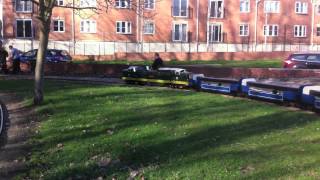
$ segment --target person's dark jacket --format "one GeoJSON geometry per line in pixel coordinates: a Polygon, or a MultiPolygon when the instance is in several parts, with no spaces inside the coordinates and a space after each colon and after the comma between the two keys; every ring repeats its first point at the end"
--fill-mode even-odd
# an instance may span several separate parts
{"type": "Polygon", "coordinates": [[[163,60],[159,57],[155,59],[152,65],[152,69],[156,70],[161,67],[163,66],[163,60]]]}

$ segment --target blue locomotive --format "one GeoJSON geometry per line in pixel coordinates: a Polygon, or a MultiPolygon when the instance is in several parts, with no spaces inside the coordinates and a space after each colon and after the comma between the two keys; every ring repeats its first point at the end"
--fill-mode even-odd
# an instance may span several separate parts
{"type": "Polygon", "coordinates": [[[181,68],[160,68],[157,70],[151,70],[146,66],[131,66],[127,69],[123,70],[123,75],[122,79],[128,83],[145,84],[153,84],[184,88],[187,87],[202,91],[235,95],[239,94],[258,99],[279,102],[286,102],[298,104],[302,107],[312,106],[313,107],[320,110],[320,82],[316,81],[312,83],[308,82],[296,83],[289,83],[285,81],[273,80],[258,80],[254,78],[224,78],[206,77],[202,74],[195,74],[181,68]]]}

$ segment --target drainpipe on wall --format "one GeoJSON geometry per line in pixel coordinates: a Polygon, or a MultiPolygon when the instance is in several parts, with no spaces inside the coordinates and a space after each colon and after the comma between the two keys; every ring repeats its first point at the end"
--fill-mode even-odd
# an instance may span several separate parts
{"type": "MultiPolygon", "coordinates": [[[[72,32],[72,36],[73,50],[73,55],[75,55],[75,43],[76,45],[75,38],[75,11],[74,13],[75,9],[73,8],[72,9],[72,23],[71,21],[72,25],[71,23],[72,32]]],[[[72,6],[74,7],[75,5],[75,0],[72,0],[72,6]]]]}
{"type": "Polygon", "coordinates": [[[257,28],[258,14],[258,7],[260,0],[256,0],[255,9],[255,32],[254,41],[255,49],[256,51],[257,41],[257,28]]]}
{"type": "Polygon", "coordinates": [[[1,34],[0,39],[4,38],[3,37],[3,30],[4,26],[3,17],[3,0],[0,0],[0,22],[1,34]]]}
{"type": "Polygon", "coordinates": [[[209,47],[209,24],[210,12],[210,8],[211,4],[209,4],[210,2],[210,0],[207,1],[208,3],[207,18],[207,51],[209,47]]]}
{"type": "Polygon", "coordinates": [[[197,18],[196,22],[197,20],[196,25],[196,39],[197,47],[197,51],[198,53],[199,41],[199,0],[197,0],[197,18]]]}
{"type": "MultiPolygon", "coordinates": [[[[266,11],[265,16],[265,26],[268,27],[268,32],[269,34],[269,30],[270,26],[268,26],[268,14],[266,11]]],[[[267,45],[267,36],[265,33],[264,38],[264,43],[266,47],[267,45]]]]}
{"type": "Polygon", "coordinates": [[[136,3],[136,40],[139,45],[140,43],[140,17],[139,15],[140,11],[139,13],[140,9],[140,0],[137,0],[136,3]]]}
{"type": "Polygon", "coordinates": [[[314,44],[313,40],[314,42],[314,29],[315,15],[315,7],[316,5],[313,0],[311,0],[312,2],[311,1],[312,5],[312,20],[311,24],[312,22],[311,27],[311,46],[315,45],[314,44]]]}
{"type": "MultiPolygon", "coordinates": [[[[143,7],[139,8],[141,9],[140,12],[141,10],[140,14],[141,13],[139,17],[140,17],[141,21],[140,30],[141,44],[141,52],[143,52],[143,48],[144,36],[144,30],[143,26],[144,28],[144,3],[140,6],[143,6],[143,7]]],[[[141,4],[141,2],[138,3],[141,4]]]]}

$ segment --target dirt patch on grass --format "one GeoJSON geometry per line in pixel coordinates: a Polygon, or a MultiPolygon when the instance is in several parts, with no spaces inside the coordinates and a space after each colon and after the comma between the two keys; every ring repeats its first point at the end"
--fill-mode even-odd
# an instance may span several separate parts
{"type": "Polygon", "coordinates": [[[2,140],[0,148],[0,179],[11,179],[20,172],[24,171],[26,168],[25,161],[26,163],[26,157],[28,156],[30,147],[27,142],[30,137],[32,133],[32,129],[36,126],[36,118],[34,109],[32,107],[28,107],[23,101],[23,100],[12,93],[0,93],[0,100],[6,105],[8,112],[9,116],[7,124],[7,129],[2,136],[1,140],[2,140]]]}

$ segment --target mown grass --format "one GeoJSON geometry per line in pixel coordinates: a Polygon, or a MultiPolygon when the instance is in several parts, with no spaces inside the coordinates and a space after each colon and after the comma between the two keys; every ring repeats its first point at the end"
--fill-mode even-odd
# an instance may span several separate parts
{"type": "MultiPolygon", "coordinates": [[[[135,178],[158,179],[271,179],[275,178],[286,179],[320,179],[320,119],[318,115],[300,111],[294,111],[277,105],[220,95],[187,91],[169,90],[164,88],[148,87],[105,86],[85,85],[52,82],[48,81],[46,85],[46,96],[44,105],[37,108],[41,121],[39,132],[32,140],[33,149],[27,174],[32,179],[93,179],[99,177],[125,179],[135,172],[140,172],[135,178]]],[[[17,92],[28,99],[31,85],[31,81],[0,81],[0,91],[17,92]]]]}
{"type": "MultiPolygon", "coordinates": [[[[175,60],[167,61],[164,63],[167,65],[203,65],[205,64],[226,67],[234,67],[255,68],[281,68],[282,66],[282,61],[278,59],[273,59],[275,60],[246,60],[242,61],[226,60],[219,60],[205,61],[201,60],[183,61],[179,61],[175,60]]],[[[152,60],[146,61],[129,61],[123,60],[103,61],[89,61],[91,60],[79,61],[76,60],[72,62],[78,64],[118,64],[139,65],[151,65],[153,61],[152,60]]]]}

